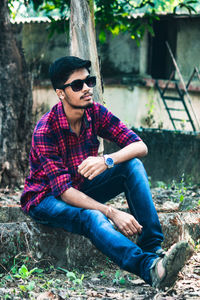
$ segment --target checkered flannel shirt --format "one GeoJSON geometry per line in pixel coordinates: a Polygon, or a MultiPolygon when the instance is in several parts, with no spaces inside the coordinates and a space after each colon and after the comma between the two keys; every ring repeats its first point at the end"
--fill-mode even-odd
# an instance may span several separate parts
{"type": "Polygon", "coordinates": [[[84,177],[78,173],[78,165],[89,156],[97,156],[98,152],[99,142],[97,136],[104,138],[116,143],[121,149],[130,143],[141,140],[133,131],[129,129],[115,116],[99,103],[95,103],[89,108],[85,109],[79,137],[72,131],[68,122],[61,101],[51,109],[52,110],[43,116],[36,126],[32,138],[32,145],[29,158],[30,162],[30,173],[25,182],[24,190],[21,197],[21,205],[23,210],[28,213],[31,206],[36,206],[46,197],[50,195],[58,197],[66,190],[72,187],[80,190],[81,186],[84,181],[84,177]]]}

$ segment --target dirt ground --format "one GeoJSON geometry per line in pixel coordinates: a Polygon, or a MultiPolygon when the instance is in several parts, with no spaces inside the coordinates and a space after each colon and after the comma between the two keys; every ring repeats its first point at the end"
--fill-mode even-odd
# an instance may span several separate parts
{"type": "Polygon", "coordinates": [[[50,299],[71,299],[75,300],[82,299],[133,299],[137,300],[148,299],[162,300],[183,299],[200,299],[200,247],[196,247],[196,252],[185,267],[179,274],[176,284],[171,288],[163,292],[157,290],[144,283],[140,278],[129,273],[121,270],[109,261],[105,262],[102,267],[93,265],[93,267],[80,270],[63,270],[50,267],[49,270],[45,269],[41,269],[43,272],[39,274],[35,273],[26,278],[15,278],[13,273],[1,275],[0,286],[0,299],[35,299],[39,300],[50,299]]]}
{"type": "MultiPolygon", "coordinates": [[[[101,266],[95,264],[89,268],[85,268],[73,270],[57,269],[53,267],[49,260],[48,267],[42,267],[32,261],[32,263],[30,257],[25,257],[20,261],[14,262],[13,269],[9,270],[3,274],[0,274],[0,299],[34,299],[38,300],[51,299],[72,299],[76,300],[81,299],[133,299],[137,300],[146,299],[164,300],[179,299],[200,299],[200,241],[195,241],[195,252],[182,271],[178,274],[178,279],[173,287],[165,291],[159,291],[146,284],[140,278],[129,273],[121,270],[109,260],[104,261],[101,266]],[[25,266],[25,271],[22,267],[25,266]]],[[[163,183],[159,183],[159,187],[152,189],[153,198],[158,211],[173,210],[190,210],[199,209],[200,203],[200,186],[186,186],[182,184],[166,187],[163,183]]],[[[20,191],[18,190],[12,193],[8,191],[0,191],[0,204],[13,204],[13,202],[19,204],[20,191]]],[[[110,201],[118,204],[116,206],[123,209],[127,207],[124,195],[120,194],[116,199],[110,201]]]]}

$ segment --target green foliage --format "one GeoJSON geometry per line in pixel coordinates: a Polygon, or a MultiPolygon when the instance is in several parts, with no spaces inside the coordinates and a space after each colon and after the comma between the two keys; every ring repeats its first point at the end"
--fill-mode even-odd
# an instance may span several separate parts
{"type": "Polygon", "coordinates": [[[65,269],[61,268],[55,269],[54,266],[50,266],[43,268],[37,268],[34,260],[30,265],[29,257],[22,258],[20,253],[14,260],[13,265],[9,272],[0,275],[0,288],[6,287],[10,290],[9,294],[6,290],[1,293],[2,299],[14,299],[14,294],[17,298],[16,299],[35,299],[35,293],[39,293],[51,290],[52,289],[59,291],[65,291],[67,299],[68,291],[73,290],[80,294],[83,289],[82,282],[83,284],[84,274],[81,274],[76,271],[69,271],[65,269]],[[60,271],[64,272],[66,276],[66,280],[63,280],[64,274],[59,274],[60,278],[59,279],[58,274],[60,271]]]}
{"type": "Polygon", "coordinates": [[[108,276],[106,275],[105,271],[102,270],[100,273],[100,276],[104,279],[108,276]]]}
{"type": "Polygon", "coordinates": [[[181,181],[179,183],[174,180],[173,179],[171,187],[174,191],[174,193],[177,199],[181,202],[183,202],[185,196],[188,188],[186,184],[184,174],[183,174],[181,178],[181,181]]]}
{"type": "MultiPolygon", "coordinates": [[[[29,270],[28,269],[26,265],[23,263],[20,267],[17,263],[16,265],[16,261],[14,258],[14,263],[10,271],[5,275],[1,274],[0,286],[3,286],[8,285],[15,282],[17,286],[18,290],[18,293],[24,293],[31,292],[35,289],[36,285],[36,276],[34,279],[33,275],[34,273],[34,277],[37,273],[37,276],[43,273],[45,271],[42,269],[38,269],[40,268],[35,267],[29,270]]],[[[22,261],[29,261],[26,259],[22,261]]]]}
{"type": "Polygon", "coordinates": [[[36,285],[35,282],[36,281],[31,281],[26,285],[18,285],[19,289],[24,292],[31,291],[33,291],[34,290],[36,285]]]}
{"type": "Polygon", "coordinates": [[[148,182],[151,189],[152,186],[152,180],[151,176],[148,176],[148,182]]]}
{"type": "Polygon", "coordinates": [[[192,239],[192,241],[196,251],[198,251],[200,248],[200,239],[198,239],[198,240],[194,242],[192,239]]]}
{"type": "MultiPolygon", "coordinates": [[[[146,30],[152,35],[154,35],[153,27],[152,25],[154,20],[159,19],[157,14],[163,12],[175,13],[180,10],[182,11],[191,13],[196,12],[196,9],[200,9],[200,5],[198,0],[171,0],[167,1],[163,0],[109,0],[94,0],[94,12],[95,22],[99,29],[99,39],[103,44],[106,40],[106,32],[110,32],[114,35],[118,35],[120,33],[129,33],[131,38],[135,40],[138,45],[143,37],[146,30]],[[145,22],[140,19],[142,18],[134,18],[134,14],[142,12],[145,22]]],[[[25,3],[26,8],[32,7],[33,11],[40,15],[49,17],[51,21],[50,30],[51,28],[51,36],[55,31],[60,32],[69,32],[70,1],[71,0],[53,0],[49,1],[45,0],[9,0],[9,3],[12,16],[15,18],[16,14],[14,11],[14,3],[25,3]],[[54,17],[59,17],[59,21],[54,17]]]]}
{"type": "Polygon", "coordinates": [[[167,185],[162,181],[157,181],[156,183],[156,187],[164,189],[168,188],[167,187],[167,185]]]}
{"type": "Polygon", "coordinates": [[[193,0],[185,0],[187,1],[182,1],[180,2],[178,7],[174,7],[173,12],[176,13],[177,8],[184,9],[188,10],[190,14],[195,13],[196,13],[195,5],[199,5],[198,4],[199,1],[193,0]]]}
{"type": "Polygon", "coordinates": [[[35,11],[39,12],[43,12],[51,21],[49,29],[50,33],[49,37],[53,37],[54,32],[61,33],[65,32],[68,36],[69,30],[69,23],[70,9],[69,11],[70,4],[70,0],[54,0],[50,1],[42,0],[29,0],[29,3],[33,3],[33,7],[35,11]],[[54,17],[59,16],[59,19],[58,19],[54,17]]]}
{"type": "Polygon", "coordinates": [[[113,281],[114,284],[125,285],[126,283],[126,279],[122,276],[121,275],[121,271],[119,270],[117,270],[115,274],[115,279],[114,277],[113,281]]]}
{"type": "Polygon", "coordinates": [[[34,268],[29,271],[25,264],[23,264],[18,270],[16,266],[15,266],[11,269],[11,273],[12,273],[14,277],[24,279],[28,278],[34,273],[43,273],[43,269],[35,268],[34,268]]]}
{"type": "Polygon", "coordinates": [[[84,274],[81,275],[81,278],[78,278],[75,272],[68,271],[67,269],[61,268],[59,266],[58,270],[60,270],[66,273],[67,278],[75,285],[82,285],[83,280],[84,278],[84,274]]]}

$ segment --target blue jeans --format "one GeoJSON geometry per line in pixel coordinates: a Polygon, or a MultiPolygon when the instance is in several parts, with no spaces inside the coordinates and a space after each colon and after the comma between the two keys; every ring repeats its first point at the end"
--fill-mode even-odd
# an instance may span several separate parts
{"type": "Polygon", "coordinates": [[[107,170],[90,181],[87,178],[81,188],[81,191],[103,204],[120,193],[125,192],[131,214],[134,216],[143,227],[142,234],[138,236],[137,244],[134,243],[114,228],[106,216],[98,210],[85,209],[72,206],[53,196],[46,197],[39,205],[31,208],[29,214],[37,222],[53,227],[62,228],[69,232],[80,234],[90,239],[95,246],[123,269],[135,274],[139,276],[147,282],[151,284],[150,273],[150,267],[157,256],[156,251],[161,248],[161,243],[163,240],[163,236],[157,213],[154,206],[145,170],[141,161],[136,158],[117,165],[112,168],[107,170]]]}

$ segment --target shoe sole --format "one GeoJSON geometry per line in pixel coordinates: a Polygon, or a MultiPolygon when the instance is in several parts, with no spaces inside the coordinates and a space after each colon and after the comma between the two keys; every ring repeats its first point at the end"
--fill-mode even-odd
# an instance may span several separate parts
{"type": "Polygon", "coordinates": [[[162,263],[165,270],[165,277],[161,280],[158,279],[157,282],[154,287],[161,288],[159,289],[163,289],[166,287],[170,287],[175,283],[177,276],[179,272],[184,266],[189,258],[191,257],[194,252],[194,251],[190,245],[185,240],[174,245],[174,247],[169,250],[169,251],[162,260],[162,263]]]}

